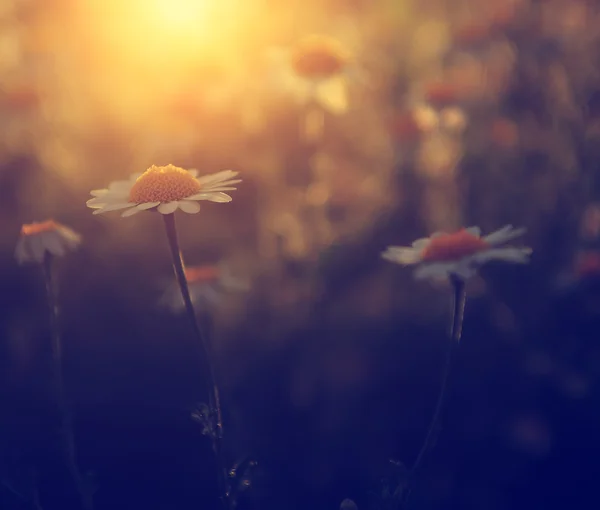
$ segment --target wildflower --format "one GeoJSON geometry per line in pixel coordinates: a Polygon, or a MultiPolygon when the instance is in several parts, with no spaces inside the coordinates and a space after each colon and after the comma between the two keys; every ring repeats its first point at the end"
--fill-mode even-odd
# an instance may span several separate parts
{"type": "Polygon", "coordinates": [[[330,37],[322,35],[310,35],[303,38],[290,48],[284,49],[272,49],[269,56],[273,59],[277,69],[276,78],[281,88],[287,90],[301,102],[305,104],[316,104],[328,111],[335,114],[344,113],[348,108],[347,93],[348,79],[351,74],[351,56],[347,49],[338,41],[330,37]]]}
{"type": "Polygon", "coordinates": [[[46,254],[56,256],[63,256],[69,251],[75,250],[81,242],[81,236],[71,229],[52,220],[28,224],[24,224],[21,229],[20,237],[15,250],[15,256],[19,264],[30,263],[43,263],[46,254]]]}
{"type": "Polygon", "coordinates": [[[482,238],[479,227],[471,227],[452,233],[435,233],[431,237],[416,240],[411,247],[403,247],[391,246],[382,254],[383,258],[404,265],[419,265],[416,271],[416,278],[447,279],[453,276],[462,280],[466,280],[475,274],[481,265],[492,260],[497,260],[514,263],[527,263],[531,248],[511,247],[502,247],[501,245],[523,234],[525,229],[514,229],[510,224],[482,238]]]}
{"type": "Polygon", "coordinates": [[[200,208],[199,201],[206,200],[219,203],[231,202],[232,198],[224,192],[237,189],[233,185],[242,181],[234,178],[239,174],[231,170],[226,170],[198,178],[196,170],[186,170],[170,164],[166,166],[152,166],[143,173],[134,174],[127,180],[112,182],[107,189],[93,190],[90,194],[94,197],[87,201],[87,206],[94,209],[96,214],[125,209],[121,216],[130,216],[144,210],[158,210],[161,214],[166,215],[173,213],[178,209],[191,214],[199,212],[200,208]]]}
{"type": "MultiPolygon", "coordinates": [[[[188,282],[191,299],[195,307],[202,308],[211,308],[219,305],[227,294],[246,291],[250,288],[247,283],[232,275],[229,267],[223,263],[214,265],[187,266],[185,269],[185,275],[188,282]]],[[[165,305],[173,311],[177,311],[184,308],[184,303],[177,287],[173,285],[169,285],[161,301],[165,305]]]]}
{"type": "Polygon", "coordinates": [[[342,45],[336,40],[332,38],[320,35],[310,35],[300,40],[292,50],[291,57],[292,68],[298,76],[311,80],[320,80],[330,78],[342,73],[350,59],[350,55],[342,45]]]}

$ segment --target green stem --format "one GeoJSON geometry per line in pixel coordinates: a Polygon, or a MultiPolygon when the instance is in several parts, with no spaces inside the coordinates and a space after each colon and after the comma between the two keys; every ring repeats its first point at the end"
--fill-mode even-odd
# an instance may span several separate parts
{"type": "Polygon", "coordinates": [[[62,344],[59,325],[59,309],[52,269],[52,255],[46,252],[43,266],[47,301],[51,323],[52,343],[52,353],[54,376],[54,387],[56,402],[59,408],[61,420],[61,441],[67,467],[76,486],[79,496],[82,509],[87,510],[93,510],[93,499],[91,493],[86,487],[77,465],[77,456],[72,418],[66,395],[63,373],[62,360],[62,344]]]}
{"type": "MultiPolygon", "coordinates": [[[[188,282],[185,273],[185,267],[179,244],[174,213],[163,215],[163,217],[167,236],[171,253],[174,271],[184,303],[186,312],[199,345],[202,351],[202,358],[201,362],[205,370],[209,391],[209,405],[211,413],[215,413],[216,423],[216,431],[211,431],[210,435],[219,473],[220,497],[224,508],[230,508],[230,496],[227,481],[227,468],[222,456],[221,442],[223,437],[222,412],[219,392],[212,364],[212,354],[210,344],[205,337],[197,320],[190,294],[188,282]]],[[[212,415],[208,418],[212,420],[212,415]]]]}
{"type": "Polygon", "coordinates": [[[452,357],[454,350],[460,341],[462,333],[462,329],[466,299],[465,284],[464,280],[452,274],[450,278],[454,291],[452,305],[452,320],[450,329],[449,338],[440,391],[431,422],[428,429],[423,445],[411,470],[409,476],[409,482],[402,499],[400,507],[407,505],[411,491],[411,483],[418,471],[426,455],[432,447],[435,433],[439,426],[451,365],[452,357]]]}

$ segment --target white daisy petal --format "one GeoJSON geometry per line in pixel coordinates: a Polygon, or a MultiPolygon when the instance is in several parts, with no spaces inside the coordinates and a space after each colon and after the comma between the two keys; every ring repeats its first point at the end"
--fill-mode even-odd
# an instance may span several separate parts
{"type": "Polygon", "coordinates": [[[209,184],[223,181],[230,180],[235,177],[240,173],[235,171],[229,170],[224,170],[219,172],[201,177],[197,179],[200,184],[204,186],[209,184]]]}
{"type": "Polygon", "coordinates": [[[438,280],[447,279],[452,273],[456,273],[458,269],[458,265],[455,263],[444,263],[429,263],[420,265],[415,271],[415,278],[420,279],[431,279],[438,280]]]}
{"type": "Polygon", "coordinates": [[[203,189],[212,189],[217,187],[230,186],[241,183],[243,181],[240,179],[230,179],[232,180],[221,181],[217,181],[212,183],[206,184],[203,185],[203,189]]]}
{"type": "Polygon", "coordinates": [[[135,206],[137,204],[126,202],[122,202],[120,203],[113,203],[104,205],[102,208],[98,209],[95,210],[93,214],[100,214],[106,212],[114,211],[124,209],[126,208],[135,206]]]}
{"type": "Polygon", "coordinates": [[[422,250],[431,242],[429,238],[421,238],[416,240],[412,243],[412,247],[418,250],[422,250]]]}
{"type": "Polygon", "coordinates": [[[63,226],[59,226],[58,231],[61,237],[63,242],[65,243],[68,248],[73,249],[77,247],[81,242],[81,236],[72,230],[68,228],[63,226]]]}
{"type": "Polygon", "coordinates": [[[128,217],[136,214],[142,211],[143,210],[138,207],[140,206],[136,206],[129,209],[126,209],[121,215],[121,217],[128,217]]]}
{"type": "Polygon", "coordinates": [[[390,246],[382,253],[382,257],[387,260],[400,264],[405,265],[409,265],[419,263],[421,260],[421,254],[420,250],[409,247],[404,247],[390,246]]]}
{"type": "Polygon", "coordinates": [[[162,214],[170,214],[176,211],[179,206],[179,202],[177,201],[173,201],[171,202],[163,203],[158,206],[158,211],[162,214]]]}
{"type": "Polygon", "coordinates": [[[140,211],[151,209],[158,206],[161,203],[157,201],[153,202],[149,202],[138,204],[137,207],[140,211]]]}
{"type": "Polygon", "coordinates": [[[472,226],[472,227],[465,228],[465,231],[472,235],[479,237],[481,236],[481,230],[480,228],[476,226],[472,226]]]}
{"type": "Polygon", "coordinates": [[[106,189],[96,189],[90,191],[90,194],[95,197],[101,196],[105,194],[110,190],[106,189]]]}
{"type": "Polygon", "coordinates": [[[477,260],[472,257],[467,257],[456,263],[452,271],[452,274],[457,276],[462,279],[465,280],[469,279],[476,275],[478,269],[480,264],[477,263],[477,260]]]}
{"type": "Polygon", "coordinates": [[[473,256],[473,257],[480,265],[489,261],[495,260],[513,263],[520,263],[524,264],[529,262],[529,257],[533,251],[529,248],[509,247],[504,247],[500,248],[493,248],[479,253],[473,256]]]}
{"type": "Polygon", "coordinates": [[[238,189],[235,187],[224,187],[218,186],[214,188],[212,187],[206,188],[206,190],[198,194],[203,194],[207,193],[229,191],[234,191],[238,189]]]}
{"type": "Polygon", "coordinates": [[[107,205],[106,201],[98,199],[99,198],[93,198],[86,201],[86,203],[87,207],[92,208],[101,208],[107,205]]]}
{"type": "Polygon", "coordinates": [[[483,238],[488,244],[493,245],[497,245],[502,244],[515,238],[522,236],[526,232],[525,228],[514,229],[512,225],[506,225],[500,229],[488,235],[483,238]]]}
{"type": "Polygon", "coordinates": [[[187,198],[186,200],[206,200],[218,203],[227,203],[232,201],[232,198],[228,195],[224,193],[220,192],[203,192],[205,193],[200,193],[187,198]]]}
{"type": "Polygon", "coordinates": [[[61,238],[57,234],[56,232],[48,232],[43,234],[42,241],[46,250],[50,252],[52,255],[59,256],[63,256],[65,253],[65,248],[61,242],[61,238]]]}
{"type": "Polygon", "coordinates": [[[198,170],[196,169],[189,169],[188,171],[193,177],[197,177],[198,174],[198,170]]]}
{"type": "Polygon", "coordinates": [[[201,207],[199,203],[195,201],[191,201],[183,200],[179,202],[179,208],[184,212],[190,214],[194,214],[199,212],[201,207]]]}
{"type": "Polygon", "coordinates": [[[20,265],[24,263],[27,257],[27,248],[25,244],[25,240],[22,238],[20,238],[17,243],[15,250],[15,257],[20,265]]]}

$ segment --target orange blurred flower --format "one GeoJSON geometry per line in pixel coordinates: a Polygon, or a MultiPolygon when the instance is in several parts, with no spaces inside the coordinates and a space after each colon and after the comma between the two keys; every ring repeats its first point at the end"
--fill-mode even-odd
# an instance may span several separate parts
{"type": "Polygon", "coordinates": [[[42,263],[46,254],[54,256],[63,256],[69,251],[75,250],[79,245],[82,237],[71,229],[52,220],[28,224],[24,224],[21,229],[21,233],[15,251],[15,256],[19,264],[28,263],[42,263]]]}
{"type": "Polygon", "coordinates": [[[526,229],[514,229],[510,224],[482,238],[480,228],[476,227],[464,228],[454,233],[435,233],[428,238],[417,239],[410,247],[389,246],[382,255],[387,260],[403,265],[419,265],[415,274],[416,278],[447,279],[452,275],[464,279],[469,278],[475,274],[480,266],[490,261],[495,260],[514,263],[526,263],[531,252],[531,248],[501,247],[504,243],[522,235],[526,229]]]}
{"type": "Polygon", "coordinates": [[[309,35],[302,39],[292,48],[291,59],[292,66],[295,72],[302,78],[319,80],[329,78],[343,72],[351,59],[350,54],[336,39],[323,35],[309,35]]]}
{"type": "Polygon", "coordinates": [[[424,99],[433,106],[437,108],[442,108],[456,103],[460,98],[460,92],[459,87],[452,83],[437,81],[425,84],[423,92],[424,99]]]}

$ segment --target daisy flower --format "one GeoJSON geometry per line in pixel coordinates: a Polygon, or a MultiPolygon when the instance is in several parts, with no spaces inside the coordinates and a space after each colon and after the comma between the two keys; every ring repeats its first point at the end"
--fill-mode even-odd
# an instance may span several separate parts
{"type": "MultiPolygon", "coordinates": [[[[248,282],[241,280],[233,275],[228,265],[222,262],[216,265],[185,266],[185,275],[188,282],[192,303],[199,308],[212,308],[219,305],[227,294],[249,291],[249,286],[248,282]]],[[[173,311],[178,311],[184,308],[184,303],[180,294],[175,285],[169,285],[161,301],[165,305],[173,311]]]]}
{"type": "Polygon", "coordinates": [[[28,224],[24,224],[21,229],[20,237],[17,243],[15,251],[15,256],[19,264],[30,263],[42,263],[47,255],[56,256],[63,256],[68,252],[76,249],[81,244],[81,236],[71,229],[52,220],[28,224]]]}
{"type": "Polygon", "coordinates": [[[351,73],[351,56],[348,50],[336,39],[323,35],[310,35],[301,39],[290,48],[282,49],[272,49],[269,54],[275,62],[278,70],[277,78],[281,86],[296,95],[298,99],[306,104],[315,103],[332,113],[337,114],[344,113],[347,109],[347,83],[351,73]]]}
{"type": "Polygon", "coordinates": [[[471,227],[462,229],[454,233],[435,233],[428,238],[418,239],[409,247],[389,246],[382,254],[383,258],[402,265],[418,265],[415,275],[418,278],[440,279],[447,280],[453,277],[465,280],[473,276],[482,265],[493,260],[515,263],[528,263],[532,249],[523,247],[504,247],[503,244],[524,234],[525,228],[516,229],[508,225],[482,238],[479,227],[471,227]]]}
{"type": "Polygon", "coordinates": [[[226,170],[197,178],[197,170],[186,170],[170,164],[166,166],[152,166],[143,173],[133,174],[129,180],[116,181],[111,183],[107,189],[91,190],[92,198],[86,202],[87,206],[95,210],[93,214],[99,214],[112,211],[123,210],[122,217],[130,216],[145,210],[155,210],[164,215],[172,214],[178,209],[191,215],[200,211],[200,201],[205,200],[220,203],[230,202],[232,198],[224,192],[237,189],[232,186],[239,183],[241,179],[235,179],[238,173],[231,170],[226,170]]]}

